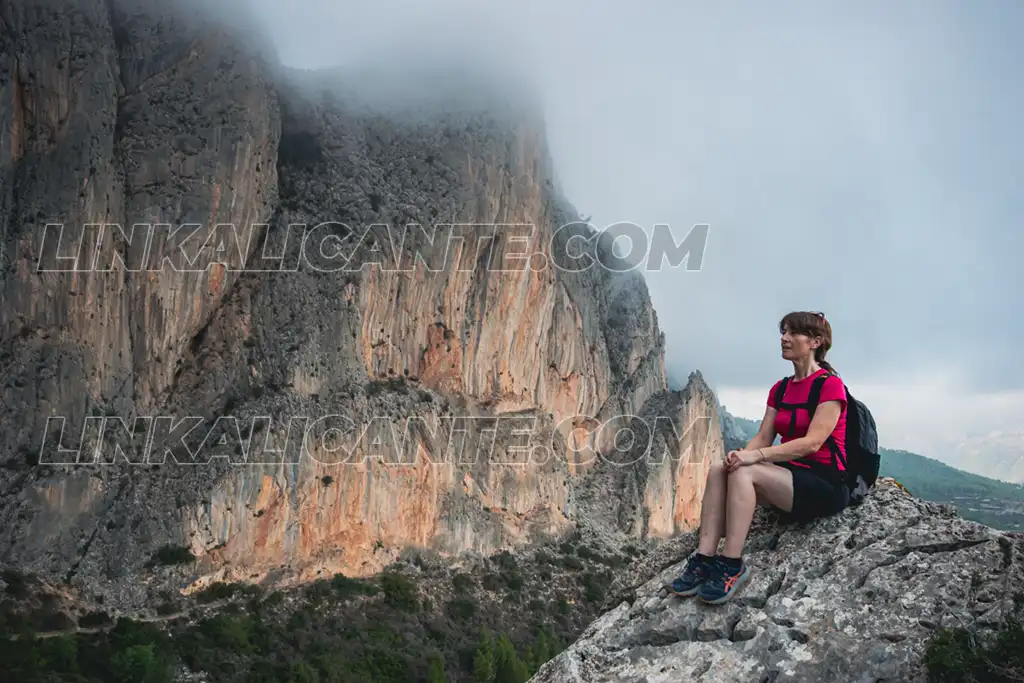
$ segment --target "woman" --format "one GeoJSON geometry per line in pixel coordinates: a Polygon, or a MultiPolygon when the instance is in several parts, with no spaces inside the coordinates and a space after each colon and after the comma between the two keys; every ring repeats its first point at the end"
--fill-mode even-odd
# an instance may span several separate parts
{"type": "Polygon", "coordinates": [[[769,392],[766,410],[759,431],[743,449],[730,452],[723,463],[712,464],[703,498],[697,554],[690,558],[682,575],[671,583],[669,591],[684,598],[695,595],[713,605],[729,601],[751,575],[740,555],[757,505],[773,507],[803,521],[839,513],[849,504],[849,492],[842,480],[845,460],[846,392],[844,383],[824,359],[832,343],[832,329],[822,313],[791,312],[780,321],[782,357],[793,362],[793,375],[776,383],[769,392]],[[721,554],[716,554],[723,533],[726,539],[721,554]],[[816,405],[813,400],[815,385],[821,390],[816,405]],[[782,436],[780,445],[772,445],[777,434],[782,436]],[[778,404],[779,390],[785,391],[778,404]]]}

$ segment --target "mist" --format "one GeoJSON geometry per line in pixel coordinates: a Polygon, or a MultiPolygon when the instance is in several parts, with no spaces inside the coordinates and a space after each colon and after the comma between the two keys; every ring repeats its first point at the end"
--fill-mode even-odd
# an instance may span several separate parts
{"type": "Polygon", "coordinates": [[[540,109],[559,181],[569,200],[600,229],[625,221],[648,229],[668,223],[680,242],[695,224],[711,225],[700,271],[679,268],[643,272],[667,340],[668,373],[678,382],[699,368],[732,412],[759,419],[770,384],[792,370],[779,354],[777,323],[788,310],[824,310],[836,335],[829,357],[853,391],[871,399],[883,442],[954,461],[956,447],[976,435],[1024,424],[1024,364],[1017,359],[1016,341],[1024,332],[1021,279],[1015,271],[1024,240],[1017,223],[1024,210],[1016,168],[1024,146],[1018,119],[1024,100],[1020,77],[1024,55],[1014,33],[1024,22],[1024,5],[1010,0],[980,4],[944,1],[830,3],[782,2],[769,5],[642,1],[609,5],[573,0],[482,3],[465,0],[352,2],[251,0],[252,15],[283,65],[296,70],[329,68],[377,103],[440,94],[457,81],[464,96],[501,82],[506,101],[540,109]]]}

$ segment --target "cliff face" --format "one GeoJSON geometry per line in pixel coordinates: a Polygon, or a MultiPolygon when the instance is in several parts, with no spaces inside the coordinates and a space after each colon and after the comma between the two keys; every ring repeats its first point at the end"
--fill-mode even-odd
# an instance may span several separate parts
{"type": "Polygon", "coordinates": [[[5,370],[0,548],[16,564],[134,601],[166,579],[190,588],[217,579],[293,581],[332,571],[374,572],[407,546],[488,552],[589,523],[597,534],[668,536],[695,523],[703,467],[722,450],[715,398],[697,374],[683,393],[665,390],[664,342],[642,278],[563,256],[597,240],[577,215],[555,188],[541,121],[533,112],[454,105],[423,113],[367,109],[329,75],[292,74],[271,65],[240,41],[172,3],[16,0],[0,10],[5,48],[0,55],[0,235],[4,249],[0,291],[0,350],[5,370]],[[699,454],[635,463],[606,474],[617,428],[643,415],[658,423],[651,451],[699,454]],[[158,570],[152,586],[130,581],[163,543],[188,546],[201,562],[176,570],[158,570]],[[591,494],[612,488],[622,514],[589,514],[608,505],[591,494]],[[61,272],[77,258],[80,270],[95,256],[100,272],[61,272]],[[98,456],[91,450],[106,416],[98,456]],[[60,455],[56,438],[77,455],[60,455]],[[306,456],[297,457],[304,426],[306,456]],[[124,231],[86,227],[114,223],[124,231]]]}
{"type": "Polygon", "coordinates": [[[697,527],[708,468],[723,452],[722,431],[717,420],[717,413],[709,411],[708,406],[715,406],[715,397],[698,371],[690,376],[684,391],[665,391],[651,397],[630,421],[613,423],[622,431],[615,442],[595,463],[594,471],[580,487],[579,500],[585,501],[589,517],[599,528],[619,530],[633,537],[665,539],[697,527]]]}
{"type": "Polygon", "coordinates": [[[681,535],[619,576],[606,612],[567,650],[541,668],[532,682],[705,680],[710,681],[924,681],[920,655],[936,628],[961,627],[996,630],[1024,596],[1024,536],[1000,532],[957,517],[953,508],[915,499],[891,479],[882,478],[861,506],[807,525],[784,525],[760,510],[753,524],[745,555],[754,572],[749,582],[733,600],[720,608],[668,595],[663,587],[681,572],[687,556],[697,548],[696,532],[681,535]]]}

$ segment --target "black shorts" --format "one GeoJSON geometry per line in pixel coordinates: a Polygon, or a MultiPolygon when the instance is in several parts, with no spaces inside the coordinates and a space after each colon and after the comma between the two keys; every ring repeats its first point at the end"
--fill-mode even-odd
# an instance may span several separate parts
{"type": "Polygon", "coordinates": [[[820,475],[810,469],[793,465],[787,462],[775,463],[791,471],[793,479],[793,506],[789,516],[798,521],[807,521],[835,514],[846,508],[849,503],[849,490],[838,477],[820,475]]]}

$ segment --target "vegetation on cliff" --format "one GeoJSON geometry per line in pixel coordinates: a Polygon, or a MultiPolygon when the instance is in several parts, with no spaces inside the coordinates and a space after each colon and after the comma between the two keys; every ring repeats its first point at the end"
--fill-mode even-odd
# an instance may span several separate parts
{"type": "Polygon", "coordinates": [[[1024,629],[1018,613],[1008,617],[996,633],[987,637],[967,628],[942,629],[930,642],[923,660],[932,683],[1019,683],[1024,680],[1024,629]]]}
{"type": "Polygon", "coordinates": [[[0,681],[63,683],[169,683],[186,670],[223,683],[280,683],[418,682],[523,683],[546,661],[566,647],[598,614],[614,569],[630,559],[624,555],[604,555],[575,540],[519,558],[505,551],[463,570],[449,569],[420,556],[369,579],[351,579],[339,574],[294,590],[269,592],[257,587],[239,584],[215,584],[189,598],[169,598],[149,620],[110,619],[92,612],[75,620],[61,610],[44,609],[56,599],[29,595],[32,586],[15,572],[6,572],[6,595],[0,606],[2,630],[16,634],[17,640],[0,640],[0,681]],[[30,602],[32,610],[19,609],[30,602]]]}

